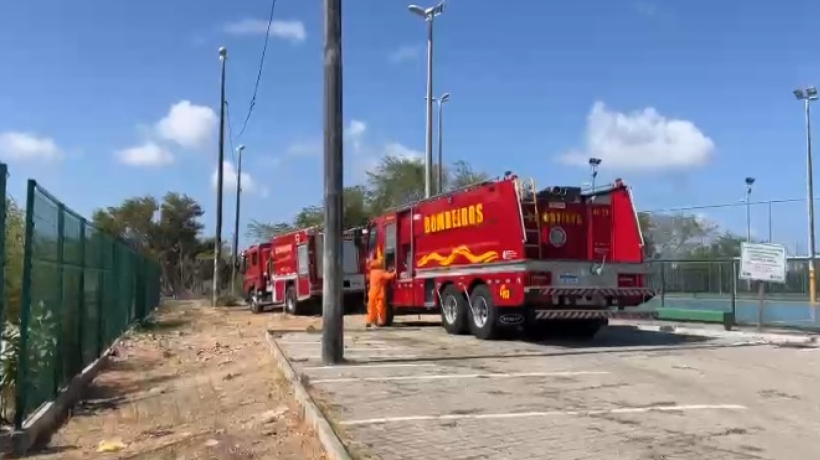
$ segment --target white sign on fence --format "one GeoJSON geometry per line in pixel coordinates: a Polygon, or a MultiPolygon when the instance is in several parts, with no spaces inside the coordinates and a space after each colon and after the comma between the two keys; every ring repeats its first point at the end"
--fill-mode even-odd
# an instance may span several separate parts
{"type": "Polygon", "coordinates": [[[750,243],[743,242],[741,245],[740,279],[781,283],[785,283],[786,279],[786,250],[784,246],[776,244],[750,243]]]}

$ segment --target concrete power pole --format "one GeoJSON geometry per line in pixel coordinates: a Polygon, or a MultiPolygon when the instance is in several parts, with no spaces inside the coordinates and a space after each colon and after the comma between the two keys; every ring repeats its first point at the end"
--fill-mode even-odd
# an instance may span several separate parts
{"type": "Polygon", "coordinates": [[[324,0],[325,27],[324,34],[324,194],[325,201],[324,216],[323,289],[323,318],[322,359],[325,364],[342,364],[344,347],[342,282],[343,182],[343,104],[342,81],[342,0],[324,0]]]}
{"type": "Polygon", "coordinates": [[[236,191],[235,214],[233,239],[232,252],[231,286],[231,294],[236,296],[236,273],[239,262],[238,251],[238,236],[240,216],[241,194],[242,155],[245,148],[245,145],[240,145],[237,149],[236,191]]]}
{"type": "Polygon", "coordinates": [[[225,119],[225,83],[227,51],[226,47],[219,47],[219,55],[221,63],[221,83],[220,106],[219,144],[218,151],[217,180],[216,222],[214,260],[214,266],[212,290],[212,306],[216,306],[219,294],[220,280],[220,271],[219,273],[222,245],[222,240],[221,235],[222,231],[223,195],[223,178],[225,119]]]}

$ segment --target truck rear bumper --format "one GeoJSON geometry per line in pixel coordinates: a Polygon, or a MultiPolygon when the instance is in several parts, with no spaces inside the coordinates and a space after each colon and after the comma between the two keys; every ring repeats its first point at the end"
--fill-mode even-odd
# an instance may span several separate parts
{"type": "Polygon", "coordinates": [[[640,320],[647,320],[656,319],[659,314],[655,311],[629,311],[607,310],[579,310],[557,309],[536,309],[532,311],[535,320],[554,320],[558,319],[565,320],[594,319],[617,319],[640,320]]]}
{"type": "Polygon", "coordinates": [[[586,306],[609,307],[613,306],[632,307],[640,305],[652,299],[655,295],[655,291],[651,289],[634,287],[624,288],[594,287],[558,287],[547,286],[543,287],[525,287],[525,299],[527,304],[538,306],[586,306]]]}

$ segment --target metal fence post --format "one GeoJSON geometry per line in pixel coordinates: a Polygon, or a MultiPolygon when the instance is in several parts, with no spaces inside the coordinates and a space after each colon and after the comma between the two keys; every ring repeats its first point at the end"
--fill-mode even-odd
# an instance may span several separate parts
{"type": "Polygon", "coordinates": [[[104,344],[105,340],[104,304],[106,297],[104,294],[106,288],[105,277],[105,269],[106,253],[103,248],[106,241],[106,235],[102,234],[98,230],[95,234],[97,243],[98,259],[98,270],[97,277],[98,281],[97,298],[97,332],[96,357],[101,356],[105,348],[104,344]]]}
{"type": "Polygon", "coordinates": [[[6,164],[0,162],[0,190],[3,199],[0,210],[0,227],[4,233],[0,237],[0,272],[3,275],[2,282],[0,282],[0,327],[4,328],[5,324],[5,278],[6,260],[5,253],[6,233],[7,201],[6,189],[8,169],[6,164]]]}
{"type": "Polygon", "coordinates": [[[736,260],[732,260],[732,272],[731,295],[731,301],[732,323],[732,327],[737,323],[737,307],[736,303],[737,299],[738,271],[738,265],[736,260]]]}
{"type": "Polygon", "coordinates": [[[85,348],[84,343],[84,324],[87,319],[85,306],[86,300],[85,292],[86,248],[86,223],[85,219],[80,219],[80,240],[79,244],[80,262],[80,270],[78,296],[78,312],[77,335],[77,356],[81,364],[80,371],[86,366],[84,352],[85,348]]]}
{"type": "Polygon", "coordinates": [[[664,262],[660,262],[661,268],[660,274],[661,278],[661,307],[664,308],[665,306],[665,296],[666,286],[665,269],[666,263],[664,262]]]}
{"type": "MultiPolygon", "coordinates": [[[[0,236],[0,273],[3,277],[0,281],[0,338],[2,337],[2,333],[5,329],[5,287],[6,265],[6,253],[5,248],[6,234],[7,199],[6,192],[6,188],[8,169],[4,163],[0,163],[0,190],[3,199],[0,210],[0,227],[3,232],[0,236]]],[[[5,406],[6,402],[4,397],[0,402],[0,413],[5,414],[5,406]]],[[[9,346],[10,344],[3,343],[0,347],[0,352],[4,352],[3,346],[9,346]]],[[[0,377],[2,377],[2,369],[0,369],[0,377]]]]}
{"type": "Polygon", "coordinates": [[[53,397],[57,395],[62,384],[65,364],[63,351],[64,341],[64,332],[63,328],[65,309],[64,287],[65,265],[64,257],[65,241],[65,219],[66,209],[64,204],[58,202],[58,229],[57,252],[57,269],[58,273],[57,290],[59,297],[57,304],[58,313],[54,316],[57,323],[57,341],[56,352],[54,358],[54,392],[53,397]]]}
{"type": "Polygon", "coordinates": [[[29,339],[30,308],[32,298],[31,294],[32,255],[33,249],[32,244],[34,229],[34,203],[37,183],[30,178],[27,183],[27,191],[25,224],[24,253],[20,317],[20,337],[19,342],[20,352],[16,380],[14,425],[16,430],[21,430],[27,412],[28,394],[27,389],[29,357],[28,343],[29,339]]]}

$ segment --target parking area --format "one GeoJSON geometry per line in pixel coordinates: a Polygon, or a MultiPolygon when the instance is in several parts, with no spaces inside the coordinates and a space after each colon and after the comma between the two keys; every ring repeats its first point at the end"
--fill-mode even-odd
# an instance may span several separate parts
{"type": "Polygon", "coordinates": [[[469,336],[448,336],[436,325],[406,323],[401,327],[372,331],[346,330],[346,358],[352,362],[344,367],[324,367],[319,361],[319,333],[285,333],[277,341],[356,457],[389,460],[416,459],[554,459],[726,460],[818,458],[820,443],[816,441],[820,426],[820,350],[785,348],[733,338],[705,338],[641,331],[625,326],[611,327],[588,343],[528,343],[517,341],[483,342],[469,336]]]}

